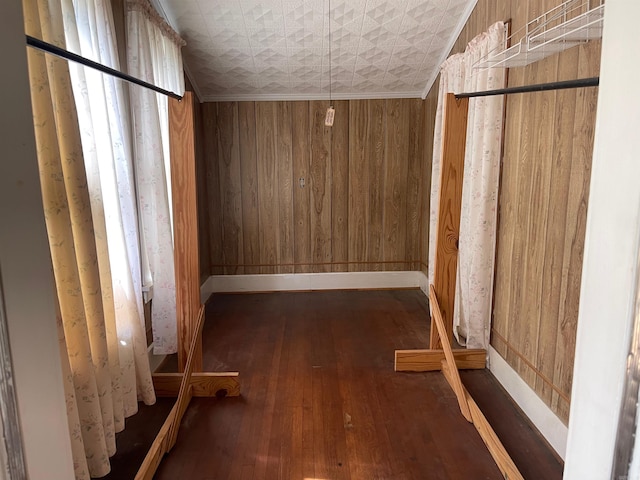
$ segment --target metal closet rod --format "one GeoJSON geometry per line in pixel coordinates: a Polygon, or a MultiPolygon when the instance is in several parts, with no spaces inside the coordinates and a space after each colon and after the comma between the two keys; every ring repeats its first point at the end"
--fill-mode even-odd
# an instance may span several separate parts
{"type": "Polygon", "coordinates": [[[68,60],[72,61],[126,81],[152,90],[175,99],[182,100],[181,96],[173,92],[161,88],[157,86],[132,76],[68,51],[52,44],[26,34],[26,42],[28,46],[32,47],[68,60]]]}
{"type": "Polygon", "coordinates": [[[552,82],[540,84],[513,87],[477,92],[462,93],[454,95],[457,98],[466,98],[490,96],[508,94],[535,92],[554,90],[565,89],[589,87],[594,87],[599,85],[599,77],[593,77],[587,78],[573,80],[552,82]]]}

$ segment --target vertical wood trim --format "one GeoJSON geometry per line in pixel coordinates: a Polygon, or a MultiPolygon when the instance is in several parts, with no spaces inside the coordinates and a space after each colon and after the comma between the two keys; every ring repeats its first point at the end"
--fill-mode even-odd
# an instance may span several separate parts
{"type": "Polygon", "coordinates": [[[206,181],[207,215],[209,226],[209,270],[211,274],[224,274],[223,268],[214,266],[223,264],[222,243],[222,207],[220,201],[220,184],[217,151],[218,153],[217,140],[217,104],[213,103],[206,103],[202,105],[203,121],[203,134],[205,154],[206,181]]]}
{"type": "Polygon", "coordinates": [[[198,211],[198,222],[200,279],[201,283],[209,277],[210,255],[210,228],[208,218],[209,214],[207,192],[207,162],[204,150],[204,130],[202,106],[194,96],[194,111],[196,162],[197,195],[198,211]]]}
{"type": "MultiPolygon", "coordinates": [[[[278,195],[276,145],[276,107],[275,102],[257,102],[256,107],[257,166],[258,178],[259,229],[260,264],[267,265],[277,265],[279,260],[278,229],[278,195]]],[[[271,266],[262,266],[259,273],[277,273],[277,267],[271,266]]]]}
{"type": "MultiPolygon", "coordinates": [[[[331,186],[331,197],[332,233],[331,238],[332,246],[332,262],[348,262],[349,234],[348,228],[349,217],[349,101],[334,101],[335,115],[334,124],[331,130],[331,171],[332,175],[331,186]]],[[[349,266],[345,264],[334,264],[332,271],[347,271],[349,266]]]]}
{"type": "Polygon", "coordinates": [[[293,102],[292,142],[294,183],[293,189],[294,193],[294,259],[296,264],[295,273],[310,273],[311,253],[310,210],[310,164],[309,160],[310,154],[309,102],[305,101],[293,102]],[[305,182],[303,186],[299,185],[301,180],[305,182]]]}
{"type": "MultiPolygon", "coordinates": [[[[369,235],[368,246],[368,261],[373,262],[379,261],[383,258],[384,240],[384,202],[386,151],[385,137],[386,117],[386,100],[367,100],[371,106],[369,111],[370,117],[367,147],[366,154],[368,158],[369,176],[369,220],[368,231],[369,235]]],[[[368,269],[377,271],[382,269],[382,265],[377,263],[368,265],[368,269]]]]}
{"type": "MultiPolygon", "coordinates": [[[[327,101],[312,101],[310,110],[311,134],[310,182],[311,194],[311,252],[313,263],[320,264],[331,261],[331,193],[332,189],[331,182],[331,128],[324,125],[324,121],[326,110],[329,105],[327,101]]],[[[331,265],[314,265],[313,272],[331,272],[331,265]]]]}
{"type": "Polygon", "coordinates": [[[441,169],[439,212],[436,239],[436,252],[434,280],[435,292],[439,301],[446,329],[446,339],[439,339],[433,320],[431,321],[430,348],[435,349],[440,349],[443,341],[451,342],[453,338],[453,316],[457,265],[458,245],[461,205],[468,106],[468,99],[456,99],[453,94],[448,94],[445,102],[443,137],[443,155],[441,169]]]}
{"type": "MultiPolygon", "coordinates": [[[[368,255],[368,227],[369,207],[368,186],[369,182],[368,159],[365,149],[369,127],[369,118],[370,106],[367,100],[350,101],[349,114],[349,128],[350,134],[349,157],[349,256],[350,262],[367,261],[368,255]]],[[[349,271],[362,271],[367,265],[349,264],[349,271]]]]}
{"type": "Polygon", "coordinates": [[[291,265],[294,261],[294,246],[293,182],[292,133],[292,111],[291,102],[281,102],[276,104],[277,132],[276,152],[278,175],[278,208],[279,242],[279,263],[286,264],[279,267],[278,273],[293,273],[295,269],[291,265]]]}
{"type": "MultiPolygon", "coordinates": [[[[199,269],[196,190],[193,101],[192,92],[186,92],[182,101],[169,99],[169,122],[174,232],[174,253],[176,288],[177,329],[178,333],[178,365],[180,371],[184,371],[192,340],[195,335],[200,307],[199,269]]],[[[193,362],[194,371],[202,371],[202,345],[201,340],[196,344],[193,362]]]]}
{"type": "Polygon", "coordinates": [[[224,102],[219,104],[217,113],[218,163],[220,182],[220,194],[222,210],[222,232],[223,246],[222,251],[226,274],[243,274],[242,267],[235,266],[244,263],[243,252],[242,203],[238,117],[238,102],[224,102]]]}
{"type": "MultiPolygon", "coordinates": [[[[409,104],[408,125],[408,157],[406,195],[407,206],[406,211],[406,241],[405,250],[407,258],[422,260],[421,254],[422,202],[422,195],[425,179],[423,175],[423,160],[422,155],[426,133],[423,121],[423,110],[425,101],[418,99],[408,100],[409,104]]],[[[421,270],[420,262],[409,265],[411,270],[421,270]]]]}
{"type": "MultiPolygon", "coordinates": [[[[242,203],[243,257],[247,265],[255,265],[260,263],[259,222],[258,187],[257,160],[255,102],[238,102],[238,117],[240,152],[240,167],[242,203]]],[[[245,274],[255,274],[260,273],[259,267],[247,267],[245,269],[245,274]]]]}
{"type": "Polygon", "coordinates": [[[408,267],[402,261],[407,258],[417,258],[407,256],[406,248],[407,234],[407,178],[409,167],[408,157],[409,153],[409,105],[407,99],[394,99],[386,101],[386,109],[387,113],[386,144],[385,183],[384,188],[383,260],[387,262],[396,260],[400,263],[385,265],[388,270],[403,270],[408,267]]]}

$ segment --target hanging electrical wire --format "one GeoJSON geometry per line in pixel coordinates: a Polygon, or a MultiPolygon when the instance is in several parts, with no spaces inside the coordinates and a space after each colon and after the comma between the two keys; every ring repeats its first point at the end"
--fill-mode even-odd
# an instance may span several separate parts
{"type": "Polygon", "coordinates": [[[325,120],[325,126],[333,126],[335,114],[335,110],[332,104],[332,47],[331,24],[331,0],[328,0],[328,13],[327,17],[328,21],[328,31],[329,53],[329,106],[326,113],[325,120]]]}

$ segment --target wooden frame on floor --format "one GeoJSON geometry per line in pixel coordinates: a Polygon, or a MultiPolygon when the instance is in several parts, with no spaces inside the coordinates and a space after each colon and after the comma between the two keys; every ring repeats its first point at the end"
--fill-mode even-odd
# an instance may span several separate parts
{"type": "Polygon", "coordinates": [[[395,355],[395,371],[426,371],[441,370],[456,396],[462,415],[475,426],[504,477],[510,480],[523,480],[522,476],[482,412],[462,383],[458,372],[458,368],[485,368],[486,350],[453,350],[451,346],[453,341],[453,318],[457,264],[459,231],[468,109],[468,99],[457,99],[450,93],[446,98],[444,114],[443,153],[441,168],[441,181],[436,238],[436,255],[434,269],[434,284],[428,286],[431,311],[430,350],[396,350],[395,355]]]}

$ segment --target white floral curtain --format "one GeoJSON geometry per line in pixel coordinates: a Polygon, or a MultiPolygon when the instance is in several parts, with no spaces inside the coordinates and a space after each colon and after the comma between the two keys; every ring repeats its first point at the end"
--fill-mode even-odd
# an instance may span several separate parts
{"type": "MultiPolygon", "coordinates": [[[[487,348],[489,343],[495,252],[497,203],[503,119],[503,96],[470,98],[466,138],[458,262],[454,316],[454,333],[458,342],[470,348],[487,348]]],[[[431,196],[429,248],[429,282],[433,283],[435,259],[435,246],[440,188],[440,165],[442,157],[443,111],[446,94],[487,90],[504,87],[505,70],[501,68],[473,69],[474,64],[489,52],[505,44],[506,28],[503,22],[498,22],[469,43],[464,53],[451,56],[442,64],[434,139],[431,196]]]]}
{"type": "MultiPolygon", "coordinates": [[[[122,110],[122,93],[116,81],[77,66],[69,67],[65,61],[29,49],[28,55],[35,129],[45,214],[59,307],[59,329],[68,415],[76,479],[105,476],[110,470],[109,457],[116,452],[115,433],[124,429],[124,419],[138,411],[138,399],[152,405],[155,397],[147,355],[141,304],[135,212],[130,196],[131,180],[126,115],[122,110]]],[[[27,33],[116,68],[118,64],[113,39],[113,23],[109,4],[101,0],[24,0],[25,28],[27,33]]]]}
{"type": "MultiPolygon", "coordinates": [[[[139,87],[132,87],[130,91],[133,117],[134,153],[142,231],[143,265],[143,278],[146,286],[153,289],[152,312],[154,354],[168,354],[177,352],[177,332],[170,175],[168,117],[168,104],[167,97],[139,87]]],[[[164,22],[147,0],[129,0],[127,4],[127,53],[129,73],[148,82],[182,95],[184,91],[184,82],[181,49],[185,42],[164,22]]]]}

